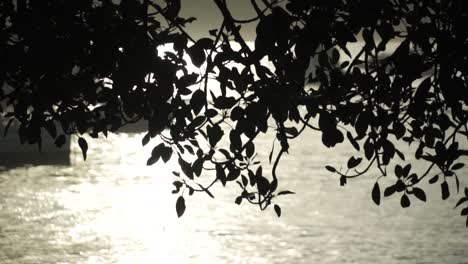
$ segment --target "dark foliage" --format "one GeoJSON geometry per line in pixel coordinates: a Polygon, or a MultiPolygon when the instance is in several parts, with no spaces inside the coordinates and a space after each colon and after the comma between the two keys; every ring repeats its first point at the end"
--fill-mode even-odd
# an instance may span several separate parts
{"type": "MultiPolygon", "coordinates": [[[[372,200],[379,205],[383,197],[399,196],[402,207],[409,207],[413,198],[426,202],[426,195],[419,183],[428,177],[431,184],[440,184],[443,200],[461,189],[458,172],[464,165],[460,161],[468,152],[460,142],[467,139],[468,63],[468,10],[466,1],[366,0],[252,0],[251,5],[258,15],[250,20],[238,20],[232,16],[224,0],[214,0],[224,23],[206,29],[207,37],[195,40],[183,29],[196,18],[180,18],[181,0],[123,0],[119,1],[101,0],[64,1],[58,0],[5,0],[0,2],[0,92],[1,112],[6,119],[20,121],[19,136],[22,143],[41,144],[42,137],[51,136],[60,148],[70,134],[88,134],[94,137],[116,131],[126,124],[143,120],[147,123],[147,133],[142,140],[143,146],[157,136],[164,142],[155,147],[147,163],[151,165],[159,161],[178,160],[181,172],[175,172],[174,193],[179,193],[176,209],[180,217],[185,211],[184,195],[202,191],[213,198],[209,188],[217,183],[225,185],[235,181],[240,187],[240,194],[234,201],[239,204],[244,201],[258,205],[262,210],[270,206],[276,196],[293,193],[279,188],[276,170],[282,155],[288,152],[289,142],[300,136],[305,129],[318,130],[324,145],[331,148],[347,140],[362,155],[350,157],[344,170],[327,165],[326,170],[338,175],[342,186],[350,179],[363,175],[372,167],[377,167],[381,174],[377,181],[388,174],[395,176],[393,186],[383,186],[376,181],[371,193],[372,200]],[[270,130],[276,131],[276,138],[269,159],[274,164],[271,172],[264,172],[255,155],[255,137],[270,130]],[[397,141],[416,146],[415,158],[427,164],[427,171],[417,174],[411,170],[411,164],[397,164],[405,161],[397,141]],[[246,23],[256,23],[255,48],[249,47],[239,30],[246,23]],[[203,187],[197,180],[205,169],[214,170],[217,175],[211,184],[203,187]],[[356,55],[350,51],[350,42],[362,42],[356,55]],[[200,74],[189,72],[190,63],[200,68],[200,74]],[[157,52],[163,45],[172,45],[172,51],[157,52]],[[273,67],[266,67],[262,61],[269,61],[273,67]],[[314,84],[316,88],[309,89],[307,84],[314,84]]],[[[465,206],[461,215],[468,216],[468,192],[465,188],[465,196],[456,204],[465,206]]],[[[79,144],[86,159],[87,142],[80,137],[79,144]]],[[[282,210],[275,203],[274,210],[279,217],[282,210]]]]}

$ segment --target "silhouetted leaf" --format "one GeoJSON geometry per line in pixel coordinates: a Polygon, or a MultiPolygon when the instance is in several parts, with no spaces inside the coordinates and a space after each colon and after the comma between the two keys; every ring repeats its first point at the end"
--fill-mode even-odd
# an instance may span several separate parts
{"type": "Polygon", "coordinates": [[[357,166],[361,163],[362,159],[363,158],[355,158],[354,156],[352,157],[348,160],[347,166],[350,170],[351,169],[357,166]]]}
{"type": "Polygon", "coordinates": [[[267,193],[270,189],[270,182],[265,177],[261,176],[257,176],[256,178],[256,182],[258,190],[258,192],[262,195],[266,195],[267,193]]]}
{"type": "Polygon", "coordinates": [[[164,148],[163,148],[161,153],[161,157],[165,164],[166,163],[167,163],[171,157],[173,152],[172,148],[170,147],[164,146],[164,148]]]}
{"type": "Polygon", "coordinates": [[[367,160],[371,160],[374,154],[374,147],[372,143],[371,143],[369,139],[367,140],[366,141],[364,145],[365,155],[365,156],[367,160]]]}
{"type": "Polygon", "coordinates": [[[207,128],[208,140],[211,146],[214,147],[221,139],[224,133],[219,126],[220,125],[216,125],[212,126],[208,126],[207,128]]]}
{"type": "Polygon", "coordinates": [[[347,180],[346,176],[341,176],[340,179],[340,186],[343,186],[347,184],[347,180]]]}
{"type": "Polygon", "coordinates": [[[297,136],[299,134],[298,130],[294,127],[285,127],[285,133],[288,134],[293,137],[297,136]]]}
{"type": "Polygon", "coordinates": [[[392,185],[388,187],[384,190],[384,197],[386,197],[390,196],[396,192],[396,188],[395,185],[392,185]]]}
{"type": "Polygon", "coordinates": [[[373,189],[372,190],[372,199],[376,205],[380,205],[381,196],[379,184],[376,182],[374,185],[373,189]]]}
{"type": "Polygon", "coordinates": [[[239,196],[235,199],[235,203],[239,205],[240,205],[242,201],[242,197],[240,196],[239,196]]]}
{"type": "Polygon", "coordinates": [[[286,190],[287,191],[281,191],[277,193],[277,197],[278,196],[282,195],[295,194],[294,192],[286,190]]]}
{"type": "Polygon", "coordinates": [[[223,186],[225,186],[227,181],[225,171],[221,164],[216,164],[215,169],[216,167],[216,176],[221,182],[223,186]]]}
{"type": "Polygon", "coordinates": [[[465,164],[463,163],[458,163],[454,164],[451,168],[451,170],[458,170],[464,167],[465,164]]]}
{"type": "Polygon", "coordinates": [[[150,140],[150,134],[148,133],[146,133],[142,140],[142,145],[145,146],[150,140]]]}
{"type": "Polygon", "coordinates": [[[240,170],[236,168],[230,168],[230,169],[226,177],[226,180],[229,181],[233,181],[237,179],[240,175],[240,170]]]}
{"type": "Polygon", "coordinates": [[[243,186],[247,186],[248,184],[248,180],[246,176],[245,175],[241,175],[242,184],[243,186]]]}
{"type": "Polygon", "coordinates": [[[328,165],[324,167],[326,168],[326,169],[331,172],[334,173],[336,172],[336,169],[333,167],[328,165]]]}
{"type": "Polygon", "coordinates": [[[404,161],[405,160],[405,156],[402,152],[395,148],[395,152],[400,158],[400,159],[404,161]]]}
{"type": "Polygon", "coordinates": [[[435,176],[430,179],[429,178],[429,183],[432,184],[436,183],[438,181],[439,177],[440,176],[436,175],[435,176]]]}
{"type": "Polygon", "coordinates": [[[188,178],[193,180],[194,176],[193,175],[193,170],[190,163],[186,162],[185,160],[180,157],[179,156],[178,162],[183,172],[188,178]]]}
{"type": "Polygon", "coordinates": [[[205,52],[203,49],[200,45],[194,44],[189,49],[188,47],[187,52],[190,57],[193,64],[194,65],[197,67],[201,67],[201,66],[205,61],[206,57],[205,52]]]}
{"type": "Polygon", "coordinates": [[[158,157],[152,156],[147,160],[147,166],[150,166],[157,162],[159,158],[159,155],[158,157]]]}
{"type": "Polygon", "coordinates": [[[177,216],[180,217],[184,214],[186,208],[185,201],[184,197],[183,196],[179,196],[176,202],[176,208],[177,216]]]}
{"type": "Polygon", "coordinates": [[[83,159],[86,160],[87,156],[88,145],[85,139],[81,137],[79,137],[78,142],[78,144],[81,150],[83,155],[83,159]]]}
{"type": "Polygon", "coordinates": [[[413,193],[416,197],[422,201],[426,202],[426,196],[425,192],[421,189],[416,187],[413,188],[413,193]]]}
{"type": "Polygon", "coordinates": [[[447,182],[445,180],[441,185],[442,199],[445,200],[450,196],[449,187],[447,182]]]}
{"type": "Polygon", "coordinates": [[[357,141],[353,138],[352,134],[348,131],[347,130],[347,134],[346,134],[348,139],[355,149],[359,151],[360,149],[360,147],[357,141]]]}
{"type": "Polygon", "coordinates": [[[207,111],[206,109],[205,115],[207,118],[211,118],[215,117],[218,113],[215,109],[208,109],[207,111]]]}
{"type": "Polygon", "coordinates": [[[395,174],[399,179],[402,175],[403,177],[403,168],[401,166],[397,164],[395,167],[395,174]]]}
{"type": "Polygon", "coordinates": [[[403,169],[402,171],[402,175],[403,177],[407,177],[408,176],[411,169],[411,164],[407,164],[403,169]]]}
{"type": "Polygon", "coordinates": [[[358,117],[355,124],[355,128],[358,135],[358,137],[362,138],[366,133],[370,122],[370,118],[368,113],[366,112],[362,112],[358,117]]]}
{"type": "Polygon", "coordinates": [[[454,209],[461,205],[462,204],[468,201],[468,197],[462,197],[457,203],[454,208],[454,209]]]}
{"type": "Polygon", "coordinates": [[[402,194],[404,195],[401,198],[400,203],[403,208],[406,208],[410,206],[410,202],[409,198],[406,194],[402,194]]]}
{"type": "Polygon", "coordinates": [[[461,212],[461,216],[465,216],[468,215],[468,207],[466,208],[464,208],[461,212]]]}
{"type": "Polygon", "coordinates": [[[278,217],[282,216],[281,215],[281,210],[280,206],[279,206],[275,204],[274,207],[274,209],[278,217]]]}

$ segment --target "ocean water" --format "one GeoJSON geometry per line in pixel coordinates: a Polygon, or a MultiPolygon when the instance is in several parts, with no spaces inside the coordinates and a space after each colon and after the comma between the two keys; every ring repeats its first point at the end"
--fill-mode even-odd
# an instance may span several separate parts
{"type": "MultiPolygon", "coordinates": [[[[71,145],[71,166],[31,166],[0,171],[0,263],[11,264],[56,263],[375,263],[468,263],[468,230],[464,227],[465,219],[459,216],[459,210],[452,210],[458,196],[454,193],[446,202],[440,199],[440,185],[424,185],[428,196],[428,203],[412,200],[411,208],[401,209],[398,196],[383,199],[381,206],[373,205],[370,193],[378,172],[373,171],[364,177],[349,181],[346,186],[340,187],[338,177],[324,170],[324,165],[345,166],[348,156],[355,154],[351,146],[344,144],[333,151],[321,146],[319,135],[307,131],[300,139],[292,142],[290,154],[284,157],[279,169],[280,188],[297,192],[276,201],[282,208],[283,215],[279,219],[271,208],[261,212],[257,207],[243,203],[239,206],[233,202],[240,189],[234,182],[226,188],[218,187],[213,189],[216,200],[200,193],[186,198],[187,208],[182,218],[177,217],[175,209],[176,195],[171,195],[174,164],[158,164],[149,167],[145,164],[154,142],[145,147],[141,146],[142,134],[116,134],[106,140],[89,140],[90,148],[87,162],[83,161],[75,140],[71,145]]],[[[272,141],[272,136],[263,136],[257,142],[259,158],[266,161],[272,141]]],[[[468,184],[466,170],[460,173],[462,184],[468,184]]],[[[423,164],[414,163],[414,169],[424,169],[423,164]]],[[[382,183],[394,180],[391,174],[382,183]]]]}

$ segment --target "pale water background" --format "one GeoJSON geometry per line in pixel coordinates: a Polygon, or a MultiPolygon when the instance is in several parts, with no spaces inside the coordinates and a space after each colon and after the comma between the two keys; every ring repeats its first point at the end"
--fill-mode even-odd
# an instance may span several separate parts
{"type": "MultiPolygon", "coordinates": [[[[372,173],[360,179],[350,181],[346,187],[340,187],[338,178],[325,170],[324,165],[345,165],[349,154],[353,154],[351,146],[345,144],[336,151],[331,151],[321,146],[319,137],[309,132],[292,144],[290,154],[285,157],[280,168],[280,188],[294,191],[298,194],[283,197],[277,201],[283,209],[283,216],[278,219],[272,209],[263,212],[250,204],[235,205],[234,200],[239,190],[237,184],[232,183],[228,189],[216,188],[212,191],[217,199],[211,199],[205,193],[186,198],[187,208],[184,216],[178,220],[175,210],[175,195],[171,195],[172,186],[171,165],[144,166],[152,146],[141,147],[142,134],[115,134],[110,141],[90,141],[89,159],[84,163],[76,143],[72,143],[72,166],[36,166],[0,171],[0,263],[186,263],[464,263],[468,263],[468,230],[464,227],[465,219],[459,216],[459,210],[453,210],[456,194],[446,201],[441,201],[439,185],[429,187],[427,204],[413,200],[410,209],[401,209],[398,196],[383,199],[381,207],[373,205],[370,196],[376,173],[372,173]]],[[[266,158],[271,144],[271,137],[262,137],[258,143],[261,157],[266,158]]],[[[462,183],[468,183],[465,170],[461,175],[462,183]]]]}

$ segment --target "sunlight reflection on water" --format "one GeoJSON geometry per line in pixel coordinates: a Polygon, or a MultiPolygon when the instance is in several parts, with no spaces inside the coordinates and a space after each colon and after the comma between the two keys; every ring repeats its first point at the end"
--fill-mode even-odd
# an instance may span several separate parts
{"type": "MultiPolygon", "coordinates": [[[[468,239],[463,220],[452,208],[456,198],[440,202],[439,189],[433,188],[428,194],[429,204],[414,202],[409,210],[400,209],[397,197],[385,199],[380,207],[373,206],[370,196],[374,175],[351,182],[344,188],[339,186],[339,179],[323,170],[324,164],[344,164],[351,150],[347,145],[334,152],[322,148],[318,137],[307,134],[299,141],[293,142],[290,155],[285,157],[279,172],[283,180],[279,185],[298,193],[278,200],[283,209],[283,216],[279,220],[271,209],[263,212],[251,206],[233,204],[239,188],[234,183],[226,189],[216,187],[213,192],[217,199],[213,200],[202,193],[187,198],[187,211],[180,220],[175,213],[175,196],[171,195],[174,164],[144,166],[154,144],[141,148],[142,134],[118,134],[107,140],[89,140],[90,147],[87,161],[83,162],[77,144],[72,143],[72,167],[38,166],[0,172],[0,263],[317,263],[373,263],[376,259],[383,263],[463,263],[467,257],[468,239]]],[[[271,143],[271,137],[266,136],[259,139],[260,157],[265,160],[271,143]]]]}

